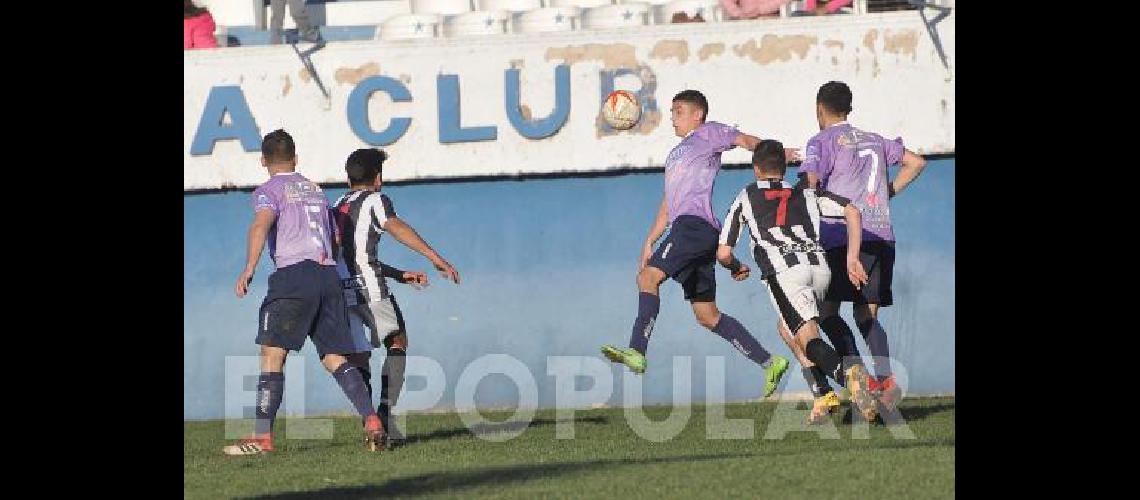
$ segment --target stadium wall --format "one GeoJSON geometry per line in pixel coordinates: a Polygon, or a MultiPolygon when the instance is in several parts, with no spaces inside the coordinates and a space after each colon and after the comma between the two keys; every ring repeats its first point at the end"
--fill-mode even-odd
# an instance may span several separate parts
{"type": "MultiPolygon", "coordinates": [[[[738,126],[749,132],[801,146],[816,129],[813,97],[819,84],[835,78],[849,83],[855,95],[853,121],[888,135],[904,135],[910,148],[924,154],[954,152],[954,72],[945,69],[917,12],[651,26],[621,29],[402,41],[357,41],[331,44],[310,55],[315,74],[306,69],[295,51],[286,45],[185,51],[184,59],[184,190],[255,186],[266,176],[256,154],[261,134],[282,127],[294,134],[304,171],[317,182],[343,182],[342,160],[353,148],[382,145],[393,155],[384,174],[389,181],[620,170],[660,167],[674,139],[668,116],[670,96],[685,88],[701,89],[711,101],[710,119],[738,126]],[[599,118],[599,104],[611,88],[635,91],[641,98],[643,119],[632,131],[610,130],[599,118]]],[[[952,70],[954,63],[954,15],[936,25],[952,70]]],[[[738,150],[724,155],[727,163],[745,163],[748,153],[738,150]]]]}
{"type": "MultiPolygon", "coordinates": [[[[384,187],[399,213],[460,270],[463,284],[456,286],[431,273],[432,284],[422,292],[394,284],[395,292],[408,323],[411,355],[430,357],[443,369],[444,391],[438,402],[427,397],[424,377],[410,378],[401,406],[452,408],[459,376],[471,362],[487,354],[509,354],[525,365],[536,383],[539,406],[554,406],[555,378],[549,375],[548,356],[582,356],[598,360],[600,343],[626,344],[638,302],[634,280],[640,247],[660,200],[663,178],[660,172],[607,177],[420,184],[384,187]]],[[[271,269],[269,258],[263,258],[249,296],[239,300],[233,294],[234,281],[244,263],[245,236],[251,213],[248,191],[184,195],[184,419],[235,417],[252,411],[257,347],[254,343],[258,309],[271,269]]],[[[881,313],[908,394],[954,393],[955,359],[955,159],[930,160],[926,172],[891,204],[898,240],[894,290],[897,304],[881,313]]],[[[649,350],[649,367],[643,379],[645,403],[673,402],[673,356],[691,356],[692,401],[755,399],[762,384],[762,370],[695,322],[679,287],[670,281],[663,286],[661,311],[649,350]],[[724,395],[706,389],[710,356],[723,358],[726,378],[724,395]]],[[[285,411],[295,413],[301,402],[306,413],[348,412],[352,409],[332,378],[325,373],[310,342],[288,362],[285,411]]],[[[742,283],[732,282],[724,270],[717,268],[718,300],[722,310],[740,319],[770,351],[791,357],[773,328],[777,319],[762,283],[754,277],[742,283]]],[[[490,375],[477,388],[474,401],[480,407],[511,406],[519,401],[519,390],[503,375],[490,375]]],[[[750,170],[725,170],[718,177],[713,200],[717,213],[724,211],[740,188],[752,179],[750,170]]],[[[382,260],[405,269],[430,270],[427,261],[386,236],[381,243],[382,260]]],[[[624,368],[604,364],[614,378],[611,398],[576,400],[573,405],[622,404],[624,368]]],[[[789,371],[785,391],[804,393],[807,389],[798,371],[789,371]]],[[[751,265],[746,236],[737,247],[737,256],[751,265]]],[[[412,359],[409,372],[424,373],[428,361],[412,359]]],[[[378,374],[383,352],[377,351],[372,373],[378,374]]],[[[310,164],[302,156],[301,172],[311,175],[310,164]]],[[[345,190],[328,188],[330,200],[345,190]]],[[[588,390],[592,383],[582,380],[577,389],[588,390]]],[[[661,155],[674,142],[661,142],[661,155]]],[[[842,314],[851,322],[849,307],[842,314]]]]}

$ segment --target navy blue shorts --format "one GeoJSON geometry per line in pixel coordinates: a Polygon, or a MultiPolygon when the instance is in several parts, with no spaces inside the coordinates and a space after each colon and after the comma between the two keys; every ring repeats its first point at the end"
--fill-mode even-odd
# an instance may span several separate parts
{"type": "Polygon", "coordinates": [[[669,234],[649,259],[648,264],[661,270],[682,285],[685,299],[694,302],[712,302],[715,298],[715,271],[716,253],[720,233],[707,221],[697,216],[689,215],[681,215],[674,220],[669,234]]]}
{"type": "Polygon", "coordinates": [[[832,278],[824,299],[833,302],[852,302],[856,304],[877,304],[881,307],[891,306],[893,302],[892,284],[895,255],[895,243],[886,241],[863,241],[860,246],[860,260],[868,276],[868,282],[857,291],[847,277],[846,255],[848,246],[834,248],[826,251],[826,259],[832,272],[832,278]]]}
{"type": "Polygon", "coordinates": [[[299,351],[307,337],[311,337],[319,355],[356,353],[350,330],[341,282],[335,267],[320,265],[310,259],[276,270],[268,279],[269,289],[260,309],[258,334],[255,342],[260,345],[283,348],[292,351],[299,351]]]}

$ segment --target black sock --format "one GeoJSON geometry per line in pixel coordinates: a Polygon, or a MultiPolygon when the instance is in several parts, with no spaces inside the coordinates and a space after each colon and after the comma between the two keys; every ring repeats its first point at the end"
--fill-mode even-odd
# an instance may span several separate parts
{"type": "Polygon", "coordinates": [[[390,422],[391,408],[395,406],[402,388],[406,363],[406,353],[404,349],[398,348],[389,348],[382,368],[381,381],[381,393],[379,405],[377,411],[386,430],[393,431],[390,422]]]}
{"type": "Polygon", "coordinates": [[[805,356],[824,372],[838,379],[839,374],[842,370],[842,368],[839,356],[833,348],[821,339],[814,338],[805,345],[805,356]]]}
{"type": "Polygon", "coordinates": [[[255,434],[260,435],[266,434],[271,432],[274,420],[283,396],[284,376],[282,372],[262,372],[258,379],[255,410],[255,434]]]}
{"type": "Polygon", "coordinates": [[[821,397],[832,391],[825,374],[817,365],[810,368],[802,368],[802,373],[809,386],[814,397],[821,397]]]}

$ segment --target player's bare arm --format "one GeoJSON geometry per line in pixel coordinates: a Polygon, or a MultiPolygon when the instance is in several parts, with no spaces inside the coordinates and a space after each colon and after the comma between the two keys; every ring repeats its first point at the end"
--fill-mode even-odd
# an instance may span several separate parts
{"type": "Polygon", "coordinates": [[[668,224],[668,210],[665,197],[663,196],[660,206],[643,247],[640,258],[639,265],[639,270],[645,267],[653,252],[653,247],[663,234],[668,224]]]}
{"type": "Polygon", "coordinates": [[[908,150],[904,149],[904,153],[901,161],[902,167],[894,179],[889,185],[890,197],[894,197],[915,179],[917,178],[925,167],[926,163],[924,158],[908,150]]]}
{"type": "Polygon", "coordinates": [[[271,210],[263,209],[257,211],[248,232],[247,255],[246,265],[238,279],[235,288],[236,295],[240,298],[244,297],[248,291],[248,286],[252,279],[266,242],[269,231],[276,219],[276,214],[271,210]]]}
{"type": "Polygon", "coordinates": [[[861,223],[861,214],[854,204],[849,203],[844,208],[844,215],[848,229],[847,232],[848,237],[847,256],[846,255],[847,264],[848,278],[857,290],[859,288],[869,280],[865,270],[862,265],[859,256],[862,230],[861,223]]]}
{"type": "MultiPolygon", "coordinates": [[[[744,133],[739,133],[733,142],[735,146],[746,149],[750,151],[754,151],[761,139],[752,135],[744,133]]],[[[795,148],[785,148],[785,159],[790,162],[800,160],[799,149],[795,148]]]]}
{"type": "Polygon", "coordinates": [[[409,248],[425,256],[441,274],[441,275],[457,284],[460,284],[460,276],[456,269],[427,244],[414,229],[396,216],[390,216],[384,224],[384,229],[400,242],[409,248]]]}
{"type": "Polygon", "coordinates": [[[728,245],[719,245],[717,251],[717,260],[721,265],[730,271],[732,278],[736,281],[743,281],[749,276],[750,270],[748,266],[736,259],[733,253],[733,247],[728,245]]]}

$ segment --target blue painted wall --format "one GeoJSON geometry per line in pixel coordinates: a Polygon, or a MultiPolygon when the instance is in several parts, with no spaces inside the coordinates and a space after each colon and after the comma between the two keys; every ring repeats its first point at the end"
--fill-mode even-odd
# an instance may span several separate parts
{"type": "MultiPolygon", "coordinates": [[[[553,406],[554,377],[546,375],[546,355],[596,356],[600,343],[626,343],[637,304],[634,280],[640,248],[661,197],[662,173],[603,178],[512,181],[384,187],[399,214],[460,270],[464,283],[456,287],[432,273],[432,286],[421,292],[396,284],[396,293],[409,326],[411,354],[432,357],[442,365],[449,383],[440,406],[451,407],[456,380],[467,363],[486,353],[507,353],[528,364],[538,384],[540,406],[553,406]]],[[[246,229],[252,217],[248,192],[184,196],[184,418],[192,419],[224,416],[224,357],[255,355],[256,314],[272,267],[265,255],[248,297],[238,300],[233,294],[234,281],[244,262],[246,229]]],[[[881,320],[891,339],[892,354],[908,371],[910,393],[954,392],[955,342],[955,179],[953,158],[928,162],[927,172],[891,204],[898,242],[894,287],[897,305],[884,310],[881,320]]],[[[678,285],[669,281],[662,288],[662,308],[650,347],[645,402],[667,402],[671,399],[672,355],[693,355],[693,400],[705,398],[705,355],[724,356],[727,362],[727,400],[757,398],[763,371],[695,322],[678,285]]],[[[718,305],[741,321],[773,352],[792,357],[774,330],[776,317],[762,284],[755,278],[736,284],[718,267],[718,305]]],[[[302,349],[303,363],[290,362],[285,373],[304,369],[306,412],[350,411],[351,406],[318,362],[311,344],[302,349]]],[[[518,400],[518,390],[502,376],[491,376],[478,387],[476,402],[481,406],[510,406],[518,400]]],[[[750,169],[721,172],[714,193],[714,209],[722,213],[742,186],[753,179],[750,169]]],[[[430,270],[427,261],[386,236],[381,243],[381,259],[400,268],[430,270]]],[[[787,391],[806,391],[801,375],[789,372],[787,391]]],[[[621,379],[616,377],[611,405],[621,403],[621,379]]],[[[737,255],[752,264],[742,237],[737,255]]],[[[422,388],[423,381],[411,380],[409,389],[422,388]]],[[[327,190],[330,201],[345,190],[327,190]]],[[[382,353],[372,361],[377,373],[382,353]]],[[[843,312],[850,322],[849,305],[843,312]]]]}

